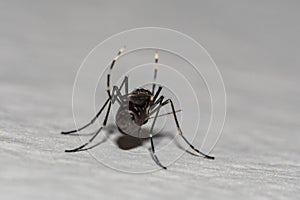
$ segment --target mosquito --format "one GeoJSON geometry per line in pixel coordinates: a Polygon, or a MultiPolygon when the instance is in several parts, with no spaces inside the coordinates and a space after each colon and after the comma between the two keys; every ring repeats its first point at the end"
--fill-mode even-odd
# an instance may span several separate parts
{"type": "Polygon", "coordinates": [[[106,108],[106,114],[101,127],[92,134],[90,139],[85,143],[77,148],[65,150],[65,152],[75,152],[87,150],[96,146],[97,144],[92,146],[88,145],[94,141],[101,131],[107,124],[108,118],[113,104],[118,103],[119,107],[116,116],[116,124],[119,130],[124,134],[128,134],[132,131],[140,130],[142,126],[148,123],[149,118],[153,120],[149,133],[149,136],[151,144],[151,156],[156,164],[163,169],[168,169],[159,160],[156,154],[153,139],[153,131],[157,118],[165,114],[159,115],[160,109],[166,105],[170,105],[172,112],[166,114],[172,114],[180,137],[196,152],[208,159],[214,159],[214,157],[208,155],[195,148],[184,136],[179,124],[176,113],[179,110],[176,110],[172,100],[170,98],[166,99],[163,95],[159,95],[164,87],[156,84],[156,80],[158,71],[157,63],[158,65],[159,57],[158,50],[155,50],[154,57],[154,61],[155,65],[153,78],[152,91],[144,88],[139,88],[129,92],[128,89],[128,76],[125,76],[119,87],[114,85],[111,91],[110,79],[114,65],[126,48],[122,47],[118,52],[109,66],[109,71],[107,74],[107,87],[106,91],[108,96],[107,99],[101,108],[91,121],[85,125],[75,130],[61,132],[61,134],[69,134],[76,133],[92,125],[103,112],[106,108]],[[121,94],[124,88],[125,94],[121,94]]]}

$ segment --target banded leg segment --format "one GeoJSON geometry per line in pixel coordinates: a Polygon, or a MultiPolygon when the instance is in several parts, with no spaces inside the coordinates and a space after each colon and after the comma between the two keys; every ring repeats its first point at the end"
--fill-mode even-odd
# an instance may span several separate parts
{"type": "Polygon", "coordinates": [[[158,64],[158,57],[159,59],[158,55],[158,51],[156,49],[155,54],[155,64],[154,69],[153,82],[154,82],[152,86],[152,94],[154,94],[155,89],[156,85],[155,82],[157,78],[158,66],[157,62],[158,64]]]}
{"type": "Polygon", "coordinates": [[[156,110],[156,113],[150,130],[150,134],[151,148],[151,155],[153,159],[157,165],[164,169],[168,169],[164,165],[163,166],[156,155],[154,146],[153,137],[153,131],[155,124],[156,121],[161,107],[162,106],[162,102],[164,97],[162,95],[157,102],[157,104],[159,104],[156,110]]]}
{"type": "Polygon", "coordinates": [[[114,58],[110,66],[109,71],[107,75],[107,91],[109,98],[111,98],[110,83],[110,78],[112,70],[115,64],[115,63],[122,53],[123,51],[124,53],[125,47],[123,47],[123,49],[122,47],[114,58]]]}
{"type": "Polygon", "coordinates": [[[84,129],[93,124],[100,115],[107,105],[110,100],[111,99],[107,99],[103,106],[102,107],[93,119],[87,124],[78,129],[73,130],[69,131],[62,131],[61,134],[69,134],[78,132],[84,129]]]}
{"type": "Polygon", "coordinates": [[[113,87],[112,95],[111,100],[113,105],[116,100],[117,100],[120,106],[122,104],[123,100],[123,96],[127,97],[128,93],[128,78],[129,77],[125,76],[123,81],[122,82],[120,86],[120,88],[116,86],[113,87]],[[124,86],[125,94],[126,95],[122,95],[121,92],[121,91],[123,88],[124,86]]]}
{"type": "Polygon", "coordinates": [[[62,132],[62,134],[68,134],[80,131],[94,123],[95,121],[100,115],[107,105],[108,105],[108,109],[107,110],[106,115],[103,122],[101,127],[96,131],[92,134],[92,136],[89,140],[89,141],[82,145],[74,149],[69,150],[65,150],[65,152],[74,152],[87,150],[92,148],[102,143],[100,142],[87,148],[83,148],[85,147],[89,144],[94,141],[94,140],[105,126],[106,126],[108,119],[112,103],[113,104],[117,99],[119,102],[122,101],[122,97],[125,96],[121,94],[121,90],[125,87],[125,92],[127,97],[128,91],[128,77],[125,77],[123,81],[120,86],[120,90],[116,85],[113,90],[111,100],[109,97],[106,101],[100,110],[97,114],[91,121],[91,122],[84,126],[78,129],[66,132],[62,132]]]}
{"type": "Polygon", "coordinates": [[[162,106],[166,105],[170,103],[171,105],[172,110],[174,119],[176,124],[176,126],[178,130],[179,135],[180,135],[187,144],[195,151],[203,156],[208,159],[214,159],[214,157],[208,155],[202,152],[193,146],[186,138],[183,134],[178,121],[176,114],[175,108],[173,103],[171,99],[170,99],[166,100],[166,101],[162,103],[162,106]]]}
{"type": "MultiPolygon", "coordinates": [[[[156,104],[157,106],[158,102],[156,102],[157,99],[162,89],[162,88],[160,85],[154,96],[153,100],[154,104],[156,104]]],[[[152,94],[154,94],[153,92],[152,94]]]]}
{"type": "MultiPolygon", "coordinates": [[[[94,140],[105,126],[106,126],[110,111],[111,107],[111,102],[109,102],[109,104],[106,114],[105,118],[102,125],[94,134],[89,140],[89,141],[78,147],[70,150],[65,150],[65,152],[75,152],[80,151],[94,140]]],[[[86,150],[89,149],[88,147],[86,150]]]]}

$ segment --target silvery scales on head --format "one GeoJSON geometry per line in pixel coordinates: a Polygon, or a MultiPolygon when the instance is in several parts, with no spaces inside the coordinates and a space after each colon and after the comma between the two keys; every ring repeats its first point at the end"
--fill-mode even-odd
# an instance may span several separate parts
{"type": "MultiPolygon", "coordinates": [[[[140,128],[147,123],[150,118],[154,118],[149,135],[151,146],[151,154],[156,164],[164,169],[167,169],[159,160],[156,155],[153,140],[153,134],[152,134],[155,122],[160,115],[158,115],[160,108],[170,103],[175,123],[179,134],[183,139],[192,149],[206,158],[210,159],[214,159],[214,157],[204,154],[193,146],[184,136],[178,122],[174,105],[171,99],[165,99],[163,95],[159,96],[162,89],[159,85],[156,91],[157,84],[155,84],[158,70],[156,65],[154,72],[152,91],[142,88],[136,89],[129,93],[128,90],[128,78],[126,75],[120,86],[113,86],[112,93],[110,87],[110,78],[113,67],[125,48],[121,48],[111,63],[107,77],[107,90],[108,98],[100,110],[90,122],[84,126],[78,129],[60,133],[65,134],[69,134],[78,132],[93,124],[107,106],[106,115],[102,125],[92,136],[86,143],[76,148],[69,150],[65,150],[65,152],[72,152],[83,151],[95,146],[87,147],[97,136],[101,132],[102,128],[106,126],[109,114],[111,109],[111,105],[117,102],[120,106],[116,115],[116,125],[121,132],[127,134],[136,127],[140,128]],[[125,94],[122,94],[121,91],[124,87],[125,94]]],[[[156,49],[155,54],[155,64],[158,64],[158,52],[156,49]]]]}

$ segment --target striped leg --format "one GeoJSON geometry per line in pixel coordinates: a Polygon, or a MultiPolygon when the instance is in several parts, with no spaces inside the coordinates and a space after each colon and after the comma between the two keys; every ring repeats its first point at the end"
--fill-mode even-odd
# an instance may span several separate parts
{"type": "Polygon", "coordinates": [[[123,81],[120,86],[121,87],[114,86],[112,92],[112,96],[111,100],[113,105],[115,101],[118,101],[119,105],[121,105],[123,101],[123,97],[127,97],[128,95],[128,78],[129,77],[125,76],[123,81]],[[124,86],[125,94],[126,95],[122,95],[121,91],[123,88],[124,86]]]}
{"type": "Polygon", "coordinates": [[[78,129],[66,132],[62,132],[62,134],[67,134],[74,133],[80,131],[94,123],[94,122],[100,115],[108,103],[109,105],[105,118],[103,123],[101,127],[96,131],[91,135],[93,135],[88,142],[74,149],[69,150],[65,150],[65,152],[74,152],[86,150],[90,149],[102,143],[102,142],[97,143],[94,145],[87,148],[83,148],[85,147],[93,141],[105,126],[106,126],[111,106],[116,100],[120,102],[121,100],[122,102],[122,95],[120,91],[121,91],[124,86],[125,86],[125,90],[126,96],[128,93],[128,77],[125,77],[123,81],[120,86],[120,90],[117,86],[114,86],[111,99],[112,100],[108,99],[107,100],[103,106],[97,114],[92,120],[91,122],[84,126],[78,129]]]}
{"type": "Polygon", "coordinates": [[[162,95],[157,102],[159,105],[156,109],[155,108],[156,112],[150,131],[150,135],[151,147],[151,155],[153,159],[157,165],[164,169],[168,169],[164,165],[163,166],[156,155],[154,146],[153,137],[153,131],[155,124],[156,121],[161,107],[162,107],[162,102],[164,97],[162,95]]]}
{"type": "Polygon", "coordinates": [[[110,66],[109,71],[107,75],[107,92],[110,99],[111,99],[110,83],[110,78],[112,70],[115,64],[115,63],[122,53],[123,51],[124,53],[125,47],[124,47],[122,48],[121,48],[113,60],[110,66]]]}
{"type": "Polygon", "coordinates": [[[87,124],[78,129],[73,130],[69,131],[62,131],[61,134],[65,134],[65,135],[73,133],[76,133],[84,129],[93,124],[100,115],[107,105],[110,100],[108,98],[100,110],[92,120],[87,124]]]}
{"type": "Polygon", "coordinates": [[[155,66],[154,70],[153,83],[154,81],[152,88],[152,94],[154,94],[155,89],[156,85],[155,82],[157,77],[158,67],[157,65],[158,61],[158,57],[159,59],[158,55],[158,51],[156,49],[155,54],[155,66]]]}
{"type": "MultiPolygon", "coordinates": [[[[68,150],[65,150],[65,152],[75,152],[84,150],[82,149],[85,147],[93,141],[105,126],[106,126],[110,111],[111,107],[111,102],[109,102],[109,104],[106,114],[105,118],[102,125],[93,135],[89,140],[89,141],[82,145],[76,148],[68,150]]],[[[84,149],[85,150],[89,149],[91,148],[86,148],[88,149],[84,149]]]]}
{"type": "Polygon", "coordinates": [[[172,110],[173,114],[177,129],[179,134],[188,145],[195,151],[203,156],[208,159],[214,159],[214,157],[207,155],[202,152],[193,146],[186,138],[183,134],[178,122],[174,105],[171,99],[170,99],[166,100],[166,101],[162,103],[162,106],[166,105],[170,103],[171,105],[172,110]]]}

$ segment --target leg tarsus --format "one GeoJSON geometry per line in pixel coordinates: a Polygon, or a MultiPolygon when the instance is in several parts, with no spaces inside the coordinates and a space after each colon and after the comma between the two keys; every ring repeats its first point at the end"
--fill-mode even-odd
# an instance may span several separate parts
{"type": "Polygon", "coordinates": [[[92,142],[100,132],[101,131],[103,127],[101,126],[95,133],[91,139],[90,137],[90,140],[84,144],[76,148],[68,150],[65,150],[65,152],[76,152],[80,150],[92,142]]]}
{"type": "Polygon", "coordinates": [[[105,108],[108,103],[111,100],[109,99],[108,98],[102,107],[96,115],[89,123],[78,129],[73,130],[69,131],[63,131],[60,133],[65,135],[78,132],[84,129],[93,124],[100,115],[105,108]]]}
{"type": "Polygon", "coordinates": [[[74,149],[69,150],[65,150],[65,152],[75,152],[79,151],[86,146],[92,142],[97,136],[101,131],[104,126],[105,128],[108,119],[111,107],[111,102],[110,102],[108,107],[104,121],[102,125],[95,133],[90,139],[89,141],[82,145],[74,149]]]}
{"type": "Polygon", "coordinates": [[[205,157],[203,158],[212,159],[212,160],[215,159],[213,156],[210,156],[202,152],[193,146],[182,134],[182,132],[180,135],[189,146],[196,152],[203,156],[205,157]]]}
{"type": "Polygon", "coordinates": [[[153,144],[153,139],[152,135],[150,135],[151,147],[151,155],[153,159],[157,165],[164,169],[166,169],[168,168],[163,165],[161,163],[155,153],[154,142],[153,144]]]}
{"type": "Polygon", "coordinates": [[[156,85],[155,82],[156,82],[158,67],[157,68],[158,58],[158,52],[156,49],[155,54],[155,65],[153,78],[153,82],[154,82],[152,86],[152,93],[154,94],[155,89],[156,85]]]}
{"type": "Polygon", "coordinates": [[[128,77],[126,76],[125,75],[124,79],[121,84],[120,87],[116,86],[113,87],[112,93],[112,97],[111,100],[113,105],[116,100],[117,100],[120,105],[123,101],[121,91],[123,88],[124,86],[125,91],[125,95],[123,96],[127,96],[128,94],[128,77]]]}
{"type": "Polygon", "coordinates": [[[155,153],[151,150],[151,155],[156,164],[160,167],[166,170],[168,168],[163,165],[161,163],[155,153]]]}
{"type": "MultiPolygon", "coordinates": [[[[151,154],[153,159],[157,165],[164,169],[166,169],[168,168],[163,165],[161,163],[155,153],[154,142],[153,143],[153,138],[152,134],[155,123],[161,106],[161,103],[157,109],[156,114],[153,121],[150,131],[150,135],[151,147],[151,154]]],[[[164,98],[160,99],[163,100],[163,99],[164,98]]]]}
{"type": "Polygon", "coordinates": [[[171,104],[171,106],[174,118],[177,128],[179,132],[179,134],[190,147],[195,151],[201,155],[205,157],[203,158],[212,159],[216,159],[212,156],[210,156],[202,152],[193,146],[183,135],[177,119],[175,108],[173,103],[171,99],[167,99],[166,101],[161,104],[164,105],[165,105],[169,103],[171,104]]]}
{"type": "Polygon", "coordinates": [[[110,84],[110,80],[111,72],[115,64],[115,63],[120,56],[123,51],[125,50],[125,46],[119,50],[117,54],[113,60],[110,65],[108,74],[107,75],[107,92],[110,99],[111,97],[110,84]]]}
{"type": "Polygon", "coordinates": [[[99,142],[87,148],[85,148],[81,147],[81,148],[74,151],[75,150],[65,150],[65,152],[75,152],[86,151],[95,147],[101,144],[105,141],[106,141],[106,139],[104,140],[99,142]]]}

